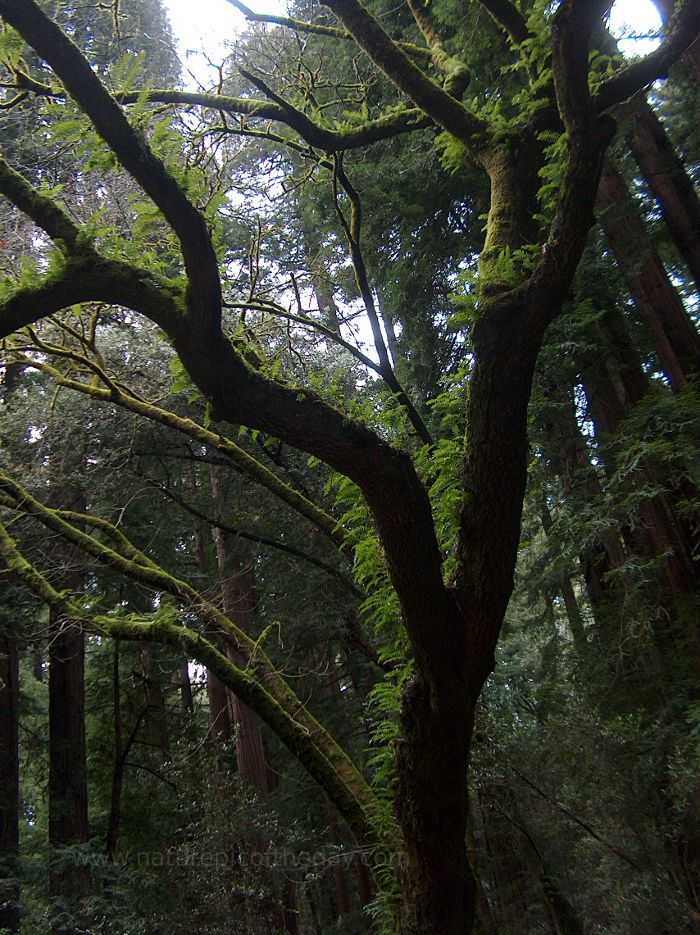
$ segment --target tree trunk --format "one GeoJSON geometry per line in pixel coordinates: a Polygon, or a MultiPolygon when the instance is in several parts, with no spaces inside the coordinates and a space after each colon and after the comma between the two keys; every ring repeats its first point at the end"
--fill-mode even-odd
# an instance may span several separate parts
{"type": "Polygon", "coordinates": [[[645,225],[630,197],[625,181],[617,169],[608,160],[602,173],[597,202],[600,213],[600,221],[635,304],[649,328],[660,363],[669,378],[674,392],[680,392],[689,377],[700,374],[700,338],[665,270],[660,258],[651,244],[645,225]]]}
{"type": "Polygon", "coordinates": [[[152,653],[152,648],[148,645],[143,645],[140,651],[140,660],[142,669],[145,698],[148,711],[148,723],[151,740],[155,747],[160,750],[166,759],[170,759],[171,755],[165,703],[160,683],[154,671],[154,663],[152,653]]]}
{"type": "MultiPolygon", "coordinates": [[[[255,587],[254,574],[250,561],[242,570],[237,568],[239,557],[234,556],[230,539],[220,528],[213,528],[214,539],[223,609],[228,616],[249,635],[254,635],[257,613],[258,598],[255,587]]],[[[243,780],[250,783],[256,790],[266,796],[269,792],[269,781],[261,725],[258,716],[233,694],[231,700],[231,711],[236,730],[235,739],[237,771],[243,780]]],[[[212,492],[216,498],[220,496],[221,481],[218,469],[212,469],[212,492]]],[[[227,646],[227,652],[234,663],[240,665],[243,661],[227,646]]]]}
{"type": "MultiPolygon", "coordinates": [[[[87,924],[79,904],[90,892],[90,870],[73,855],[61,853],[63,849],[87,844],[89,839],[87,773],[85,730],[85,687],[84,680],[85,636],[81,627],[51,611],[49,626],[49,843],[53,853],[49,873],[49,893],[57,908],[67,908],[67,915],[59,917],[53,927],[54,935],[73,935],[87,924]]],[[[81,446],[70,446],[70,438],[67,446],[60,450],[60,467],[52,497],[57,506],[85,513],[85,495],[77,480],[85,464],[81,446]]],[[[59,540],[54,550],[60,565],[60,584],[78,593],[84,584],[83,555],[77,547],[59,540]]]]}
{"type": "Polygon", "coordinates": [[[86,844],[89,839],[86,754],[84,717],[85,709],[84,680],[84,635],[81,628],[52,614],[50,625],[49,677],[49,843],[54,852],[50,869],[50,893],[52,900],[68,907],[75,921],[71,923],[58,922],[53,929],[56,935],[78,935],[82,923],[79,903],[89,893],[89,871],[74,856],[60,854],[63,848],[86,844]]]}
{"type": "Polygon", "coordinates": [[[0,752],[0,855],[0,931],[13,935],[19,932],[20,920],[20,910],[19,906],[20,890],[18,875],[20,801],[19,796],[19,736],[18,732],[19,672],[17,647],[14,639],[0,632],[0,752]]]}
{"type": "Polygon", "coordinates": [[[194,704],[189,667],[189,660],[185,657],[181,660],[180,673],[180,686],[181,700],[183,708],[190,713],[194,713],[194,704]]]}
{"type": "Polygon", "coordinates": [[[668,137],[661,121],[644,97],[637,97],[622,110],[631,120],[631,129],[628,139],[631,150],[649,188],[659,205],[666,225],[680,256],[685,263],[698,289],[700,289],[700,198],[680,156],[668,137]]]}

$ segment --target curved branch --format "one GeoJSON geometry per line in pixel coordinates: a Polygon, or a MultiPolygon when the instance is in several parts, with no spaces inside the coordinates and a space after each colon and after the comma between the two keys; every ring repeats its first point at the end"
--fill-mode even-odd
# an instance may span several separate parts
{"type": "MultiPolygon", "coordinates": [[[[176,647],[211,670],[265,721],[301,764],[326,792],[347,822],[357,840],[370,846],[380,844],[373,822],[375,797],[350,759],[328,733],[309,713],[276,671],[259,645],[249,638],[229,620],[194,592],[197,599],[195,605],[219,618],[228,634],[237,634],[246,668],[236,665],[204,635],[164,617],[150,621],[85,611],[80,605],[52,587],[46,578],[24,558],[4,526],[0,522],[0,557],[12,575],[27,586],[43,601],[64,616],[82,623],[87,630],[104,637],[165,643],[176,647]]],[[[31,503],[33,510],[41,506],[24,492],[24,500],[31,503]]],[[[44,515],[53,513],[43,508],[44,515]]]]}
{"type": "Polygon", "coordinates": [[[36,283],[18,288],[0,303],[0,338],[6,337],[15,331],[37,322],[64,309],[84,302],[99,301],[139,311],[170,334],[178,333],[182,324],[184,307],[183,293],[170,283],[159,282],[154,275],[124,262],[106,259],[94,254],[68,257],[60,270],[52,270],[36,283]]]}
{"type": "Polygon", "coordinates": [[[621,69],[614,75],[602,83],[593,101],[596,112],[601,113],[618,103],[628,100],[641,89],[651,84],[657,79],[666,77],[670,68],[700,35],[700,6],[696,0],[677,0],[671,22],[663,41],[657,49],[638,61],[632,62],[621,69]]]}
{"type": "MultiPolygon", "coordinates": [[[[417,130],[428,128],[434,124],[419,108],[404,108],[367,121],[358,126],[340,130],[331,130],[316,124],[302,113],[299,122],[293,119],[291,105],[284,106],[271,100],[265,101],[204,92],[193,92],[164,89],[153,89],[136,92],[115,92],[112,97],[122,105],[146,102],[168,105],[181,104],[190,107],[201,107],[241,116],[270,120],[284,124],[294,130],[310,145],[327,152],[338,152],[357,148],[417,130]]],[[[65,99],[65,92],[50,85],[41,83],[23,73],[18,78],[18,87],[24,87],[36,95],[58,100],[65,99]]]]}
{"type": "Polygon", "coordinates": [[[83,253],[90,252],[81,237],[80,229],[55,201],[35,189],[21,174],[17,172],[0,156],[0,193],[10,201],[25,214],[53,240],[63,244],[65,249],[72,253],[83,253]]]}
{"type": "Polygon", "coordinates": [[[339,17],[358,44],[393,83],[415,103],[426,115],[476,153],[479,149],[488,131],[488,125],[474,115],[450,94],[427,76],[415,65],[388,35],[373,15],[357,0],[324,0],[325,4],[339,17]]]}
{"type": "MultiPolygon", "coordinates": [[[[286,27],[296,32],[312,34],[353,41],[353,36],[346,30],[340,28],[296,19],[288,17],[257,13],[253,11],[239,0],[226,0],[233,6],[241,12],[249,20],[253,22],[267,23],[286,27]]],[[[409,55],[419,58],[430,60],[431,56],[430,50],[415,45],[407,42],[396,42],[398,46],[409,55]]]]}
{"type": "Polygon", "coordinates": [[[126,410],[163,425],[198,442],[223,453],[249,477],[262,486],[320,529],[339,547],[348,544],[348,538],[335,519],[280,479],[260,462],[228,438],[205,428],[191,419],[179,416],[156,405],[127,393],[110,381],[107,389],[67,378],[44,361],[22,358],[22,364],[45,373],[58,385],[98,400],[115,404],[126,410]]]}
{"type": "Polygon", "coordinates": [[[189,281],[188,306],[195,324],[215,335],[220,330],[221,294],[217,258],[205,220],[161,160],[153,153],[145,139],[131,126],[118,102],[110,95],[79,50],[54,22],[50,20],[34,0],[0,0],[0,14],[52,68],[120,162],[157,206],[179,239],[189,281]]]}

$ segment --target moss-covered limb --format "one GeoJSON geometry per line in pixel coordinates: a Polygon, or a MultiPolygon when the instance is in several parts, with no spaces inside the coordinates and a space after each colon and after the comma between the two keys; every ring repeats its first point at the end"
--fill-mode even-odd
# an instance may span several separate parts
{"type": "MultiPolygon", "coordinates": [[[[340,28],[296,19],[287,17],[256,13],[251,10],[239,0],[226,0],[242,12],[248,19],[255,22],[268,23],[283,26],[297,32],[313,34],[352,41],[353,37],[348,31],[340,28]]],[[[408,42],[397,42],[397,44],[407,55],[425,60],[430,60],[431,55],[429,50],[408,42]]]]}
{"type": "MultiPolygon", "coordinates": [[[[56,509],[56,515],[73,526],[86,526],[100,531],[112,539],[119,554],[127,560],[143,567],[157,570],[159,566],[133,545],[128,538],[109,521],[91,514],[86,514],[68,510],[56,509]]],[[[0,475],[0,487],[4,488],[0,498],[0,505],[5,506],[22,513],[24,512],[24,497],[20,487],[13,482],[8,485],[9,475],[0,475]],[[15,492],[9,494],[10,489],[15,492]]]]}
{"type": "Polygon", "coordinates": [[[131,126],[118,102],[110,95],[77,47],[33,0],[0,0],[0,14],[51,67],[123,166],[152,200],[169,223],[179,240],[189,281],[188,308],[194,324],[212,334],[217,334],[220,326],[221,297],[217,258],[211,239],[206,220],[162,162],[153,152],[144,138],[131,126]]]}
{"type": "MultiPolygon", "coordinates": [[[[18,508],[26,515],[32,516],[48,528],[59,534],[102,563],[117,570],[142,584],[167,592],[180,601],[196,608],[201,604],[200,595],[186,583],[170,575],[159,566],[145,558],[142,553],[130,544],[125,548],[125,537],[113,526],[111,536],[118,548],[111,548],[75,525],[59,511],[48,507],[35,497],[12,477],[0,469],[0,491],[14,498],[18,508]]],[[[109,521],[103,520],[100,528],[105,532],[109,521]]],[[[233,634],[239,636],[234,627],[233,634]]],[[[243,644],[240,651],[246,651],[243,644]]],[[[215,614],[214,620],[219,622],[215,614]]]]}
{"type": "Polygon", "coordinates": [[[494,20],[507,34],[514,44],[518,45],[532,37],[524,17],[510,0],[479,0],[481,6],[491,15],[494,20]]]}
{"type": "Polygon", "coordinates": [[[333,517],[319,508],[303,495],[287,484],[255,458],[226,436],[210,431],[191,419],[180,416],[126,392],[113,382],[107,388],[84,383],[66,377],[45,361],[23,357],[22,362],[25,366],[40,370],[48,375],[59,385],[95,399],[116,404],[129,411],[166,426],[181,434],[223,453],[250,478],[265,488],[322,531],[339,547],[349,544],[348,536],[333,517]]]}
{"type": "Polygon", "coordinates": [[[616,104],[628,100],[641,89],[650,85],[656,80],[667,76],[669,69],[698,38],[700,34],[700,4],[695,0],[676,0],[671,21],[667,29],[662,43],[653,51],[643,58],[623,66],[618,72],[603,82],[593,100],[593,107],[597,113],[602,113],[616,104]]]}
{"type": "Polygon", "coordinates": [[[445,76],[444,87],[446,91],[458,99],[462,97],[470,81],[470,72],[465,63],[446,52],[428,2],[424,0],[408,0],[409,7],[418,26],[427,42],[435,68],[445,76]]]}
{"type": "Polygon", "coordinates": [[[192,587],[149,560],[118,531],[105,520],[91,521],[92,525],[106,532],[118,543],[118,551],[103,544],[68,521],[65,516],[77,517],[83,523],[83,516],[48,508],[6,474],[0,471],[0,494],[11,497],[16,507],[75,544],[85,552],[136,581],[169,594],[196,614],[205,627],[219,634],[244,661],[249,672],[265,685],[266,690],[275,700],[323,749],[323,755],[345,773],[347,780],[357,784],[356,794],[361,798],[371,796],[365,782],[344,751],[310,714],[284,680],[260,646],[230,619],[192,587]]]}
{"type": "Polygon", "coordinates": [[[117,94],[115,98],[125,105],[144,100],[156,103],[198,106],[237,115],[269,120],[281,123],[296,131],[312,146],[325,152],[340,152],[361,147],[432,126],[433,122],[419,108],[409,108],[380,116],[353,127],[341,130],[332,130],[318,126],[304,116],[303,124],[292,123],[291,112],[273,101],[263,101],[246,98],[235,98],[223,95],[153,89],[148,92],[117,94]]]}
{"type": "MultiPolygon", "coordinates": [[[[102,365],[85,354],[81,354],[65,346],[56,345],[41,338],[32,327],[27,327],[27,331],[33,344],[18,347],[13,344],[9,346],[10,351],[23,351],[38,350],[70,362],[76,364],[79,369],[90,371],[97,378],[111,391],[118,391],[118,385],[107,374],[102,360],[102,365]]],[[[52,318],[53,324],[63,327],[62,323],[58,320],[52,318]]],[[[66,329],[72,334],[80,340],[80,336],[72,329],[66,329]]],[[[26,362],[29,358],[24,358],[22,362],[29,366],[26,362]]]]}
{"type": "Polygon", "coordinates": [[[88,631],[107,637],[139,641],[155,641],[174,646],[212,671],[240,698],[262,718],[323,789],[341,813],[358,841],[366,846],[380,845],[372,818],[376,804],[375,797],[347,756],[295,698],[298,709],[291,712],[282,706],[253,671],[236,666],[203,635],[164,617],[148,621],[88,612],[65,594],[54,589],[44,576],[22,555],[4,526],[0,522],[0,558],[10,573],[33,591],[41,600],[64,616],[83,624],[88,631]]]}
{"type": "Polygon", "coordinates": [[[81,230],[57,203],[51,198],[37,191],[22,175],[11,168],[4,158],[0,157],[0,192],[55,241],[63,245],[63,249],[74,253],[89,252],[85,241],[81,242],[81,230]]]}
{"type": "MultiPolygon", "coordinates": [[[[360,147],[432,126],[433,122],[419,108],[409,108],[389,113],[344,130],[333,130],[316,125],[303,114],[303,126],[296,127],[291,121],[291,112],[274,101],[232,97],[227,95],[202,92],[189,92],[166,89],[152,89],[147,91],[131,92],[115,92],[113,98],[123,105],[146,101],[159,104],[206,108],[234,115],[273,121],[284,124],[295,130],[312,146],[325,152],[339,152],[360,147]]],[[[42,83],[23,75],[18,81],[36,95],[59,100],[66,97],[65,91],[59,87],[42,83]]],[[[288,145],[290,141],[281,141],[288,145]]]]}
{"type": "Polygon", "coordinates": [[[74,305],[94,301],[99,301],[132,309],[139,312],[170,333],[177,333],[182,323],[183,307],[183,292],[169,283],[159,281],[154,275],[131,264],[107,259],[92,254],[85,256],[69,256],[59,268],[55,266],[44,276],[32,283],[20,286],[0,302],[0,338],[6,337],[14,332],[74,305]]]}
{"type": "Polygon", "coordinates": [[[450,94],[422,72],[391,39],[376,19],[358,0],[325,0],[325,4],[338,16],[357,43],[396,86],[414,102],[427,116],[477,154],[488,131],[488,125],[473,114],[450,94]]]}

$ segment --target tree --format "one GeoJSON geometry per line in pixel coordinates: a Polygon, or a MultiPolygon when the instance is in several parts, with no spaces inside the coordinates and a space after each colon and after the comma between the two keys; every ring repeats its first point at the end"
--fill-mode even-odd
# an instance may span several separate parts
{"type": "MultiPolygon", "coordinates": [[[[109,92],[75,46],[32,0],[0,0],[0,15],[54,71],[63,88],[29,74],[9,33],[12,90],[47,99],[47,107],[87,116],[105,169],[115,162],[136,181],[156,212],[157,251],[148,250],[149,266],[119,237],[77,223],[59,197],[38,188],[4,161],[0,167],[0,190],[55,246],[48,265],[7,286],[0,313],[4,336],[80,303],[101,302],[132,310],[162,329],[215,422],[248,426],[318,458],[359,488],[375,523],[413,668],[403,683],[396,750],[396,827],[377,818],[377,800],[350,759],[302,706],[258,644],[186,583],[158,567],[105,521],[50,509],[5,475],[2,488],[9,503],[136,580],[174,596],[181,610],[140,619],[89,609],[59,591],[20,552],[8,532],[2,532],[0,551],[8,568],[52,607],[103,635],[170,642],[207,666],[270,726],[319,781],[361,845],[377,849],[383,838],[404,857],[398,869],[397,927],[404,933],[463,933],[472,930],[477,892],[465,845],[468,817],[467,772],[477,699],[494,663],[495,648],[513,586],[527,465],[527,411],[538,354],[569,293],[590,229],[604,154],[616,130],[609,110],[664,74],[699,34],[700,16],[694,2],[680,0],[659,49],[637,62],[589,54],[610,2],[563,0],[551,14],[538,2],[525,15],[508,1],[471,4],[470,13],[487,10],[497,26],[490,34],[507,43],[513,67],[507,95],[491,94],[464,56],[448,4],[434,16],[428,4],[410,3],[413,22],[425,44],[393,41],[371,10],[353,0],[331,0],[326,4],[343,26],[286,22],[301,34],[308,30],[355,42],[401,95],[395,104],[368,118],[361,109],[344,124],[301,94],[282,96],[257,75],[244,76],[265,99],[159,90],[109,92]],[[404,424],[397,439],[266,366],[244,326],[236,332],[224,326],[223,306],[273,307],[236,291],[228,269],[219,262],[215,208],[200,173],[178,161],[179,138],[162,125],[148,137],[144,116],[150,103],[206,108],[240,117],[240,132],[276,139],[331,174],[335,204],[372,329],[378,361],[363,360],[385,383],[404,424]],[[470,373],[461,386],[465,409],[457,499],[462,506],[446,562],[429,495],[434,479],[432,432],[394,373],[363,256],[361,202],[342,155],[394,136],[437,129],[445,160],[457,167],[471,161],[490,182],[489,210],[473,295],[469,333],[470,373]],[[237,653],[236,662],[226,657],[208,636],[217,630],[237,653]],[[274,121],[293,137],[253,129],[253,120],[274,121]],[[111,546],[79,528],[86,521],[110,536],[111,546]],[[476,97],[465,103],[470,80],[476,97]]],[[[331,536],[353,543],[298,493],[265,479],[331,536]]],[[[147,405],[93,365],[111,401],[147,405]]]]}

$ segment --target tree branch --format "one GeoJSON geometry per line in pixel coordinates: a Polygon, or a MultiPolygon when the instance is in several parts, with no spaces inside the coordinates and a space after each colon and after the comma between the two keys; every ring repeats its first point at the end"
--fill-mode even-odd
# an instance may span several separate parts
{"type": "Polygon", "coordinates": [[[120,162],[157,206],[172,228],[180,243],[188,277],[188,310],[197,326],[215,336],[220,330],[221,294],[217,260],[205,219],[192,203],[161,160],[153,153],[148,144],[130,124],[118,103],[106,90],[84,57],[73,43],[33,0],[0,0],[0,14],[52,68],[120,162]]]}
{"type": "Polygon", "coordinates": [[[488,125],[475,116],[445,90],[425,75],[390,38],[376,19],[358,0],[324,0],[325,4],[340,18],[357,43],[392,82],[416,104],[427,116],[473,151],[478,149],[488,131],[488,125]]]}
{"type": "MultiPolygon", "coordinates": [[[[249,20],[255,22],[266,23],[284,26],[296,32],[307,33],[353,41],[353,36],[346,30],[336,27],[276,15],[256,13],[238,0],[226,0],[243,14],[249,20]]],[[[410,56],[429,60],[431,56],[430,50],[415,45],[407,42],[396,42],[398,46],[410,56]]]]}
{"type": "Polygon", "coordinates": [[[433,441],[428,429],[413,403],[399,382],[393,369],[384,339],[366,269],[360,243],[361,227],[361,204],[359,195],[350,182],[343,168],[340,158],[335,158],[334,189],[336,211],[346,235],[358,289],[362,298],[370,323],[375,347],[380,362],[379,373],[404,409],[412,426],[423,443],[432,447],[433,441]],[[340,207],[337,195],[337,185],[338,181],[351,202],[351,210],[350,221],[346,220],[340,207]]]}
{"type": "Polygon", "coordinates": [[[25,214],[53,240],[64,245],[64,249],[73,254],[83,254],[92,252],[82,238],[80,229],[55,201],[36,190],[21,174],[17,172],[0,156],[0,194],[2,194],[25,214]]]}
{"type": "Polygon", "coordinates": [[[319,528],[339,547],[349,544],[347,537],[334,518],[317,507],[310,501],[283,481],[251,455],[228,438],[205,428],[191,419],[180,416],[124,391],[112,382],[105,388],[67,378],[46,362],[28,357],[21,357],[23,365],[46,373],[58,385],[98,400],[115,404],[126,410],[163,425],[225,455],[250,478],[268,490],[296,512],[319,528]]]}
{"type": "Polygon", "coordinates": [[[22,509],[87,552],[135,579],[171,594],[233,644],[243,660],[244,668],[236,665],[214,646],[207,636],[162,615],[149,622],[132,617],[112,616],[85,610],[77,603],[54,589],[43,575],[23,557],[4,525],[0,522],[0,557],[11,574],[26,585],[43,601],[66,617],[80,622],[91,632],[104,636],[131,640],[160,642],[175,646],[210,669],[263,719],[327,793],[347,822],[359,842],[378,844],[373,823],[375,797],[348,756],[307,710],[279,674],[259,644],[188,585],[164,571],[133,566],[114,552],[60,518],[56,512],[44,506],[4,473],[0,472],[0,481],[22,505],[22,509]]]}
{"type": "Polygon", "coordinates": [[[658,48],[640,60],[626,65],[610,78],[602,82],[593,102],[596,112],[601,113],[618,103],[628,100],[641,89],[651,84],[657,79],[666,77],[670,68],[700,35],[700,6],[696,0],[678,0],[675,6],[672,18],[663,41],[658,48]]]}
{"type": "MultiPolygon", "coordinates": [[[[327,152],[338,152],[359,147],[432,126],[433,122],[417,108],[408,108],[369,120],[358,126],[340,130],[331,130],[316,124],[300,112],[302,120],[294,124],[290,118],[293,108],[273,102],[202,92],[190,92],[165,89],[153,89],[136,92],[115,92],[113,98],[121,104],[127,105],[145,101],[160,104],[208,108],[226,113],[279,122],[295,130],[310,145],[327,152]]],[[[65,92],[48,84],[43,84],[22,73],[18,78],[19,86],[25,87],[36,95],[60,100],[65,98],[65,92]]]]}
{"type": "Polygon", "coordinates": [[[427,1],[425,0],[408,0],[409,8],[430,49],[433,63],[437,70],[441,72],[446,76],[444,86],[445,90],[458,100],[462,97],[469,83],[471,77],[468,67],[461,61],[447,54],[427,1]]]}
{"type": "Polygon", "coordinates": [[[198,510],[173,491],[162,485],[154,482],[150,484],[176,503],[189,514],[222,531],[236,537],[283,552],[296,558],[311,564],[341,581],[343,585],[359,597],[363,597],[362,593],[336,568],[321,560],[289,544],[254,533],[250,533],[215,519],[198,510]]]}
{"type": "Polygon", "coordinates": [[[494,20],[508,35],[515,44],[519,44],[532,37],[524,17],[514,5],[508,0],[479,0],[482,7],[491,15],[494,20]]]}

